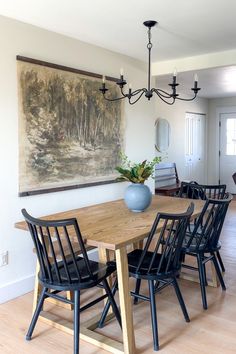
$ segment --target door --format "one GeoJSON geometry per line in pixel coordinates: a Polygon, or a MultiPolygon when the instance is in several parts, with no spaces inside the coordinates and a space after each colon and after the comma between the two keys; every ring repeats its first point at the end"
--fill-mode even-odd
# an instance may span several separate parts
{"type": "Polygon", "coordinates": [[[236,186],[233,181],[232,176],[236,171],[236,112],[234,113],[226,113],[220,114],[220,164],[219,168],[220,172],[220,183],[227,185],[227,191],[236,194],[236,186]]]}
{"type": "Polygon", "coordinates": [[[201,184],[205,183],[206,176],[205,163],[205,134],[206,120],[204,114],[192,113],[186,113],[185,128],[185,172],[186,180],[191,181],[195,181],[201,184]]]}

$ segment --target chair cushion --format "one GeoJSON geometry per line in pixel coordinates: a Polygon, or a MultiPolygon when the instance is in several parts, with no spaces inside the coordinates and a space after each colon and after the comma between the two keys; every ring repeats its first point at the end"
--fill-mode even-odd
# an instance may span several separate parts
{"type": "MultiPolygon", "coordinates": [[[[61,279],[59,282],[55,265],[52,265],[51,271],[52,271],[53,284],[57,286],[66,286],[71,287],[72,283],[75,287],[82,288],[92,286],[99,283],[105,278],[114,272],[116,268],[114,263],[108,265],[99,263],[95,261],[89,260],[90,266],[92,272],[92,276],[88,274],[84,259],[84,258],[80,257],[76,257],[76,262],[79,270],[80,278],[78,275],[73,260],[68,260],[67,257],[67,262],[68,272],[71,280],[69,282],[66,270],[64,266],[63,261],[57,263],[61,279]]],[[[51,283],[48,278],[44,280],[41,274],[39,274],[39,278],[42,282],[46,282],[51,283]]]]}
{"type": "Polygon", "coordinates": [[[189,246],[190,247],[187,247],[190,239],[191,238],[191,234],[190,233],[186,233],[183,244],[183,249],[187,252],[195,253],[196,252],[202,251],[206,253],[210,252],[210,248],[212,251],[221,249],[221,243],[219,240],[216,247],[208,247],[208,246],[205,241],[205,240],[204,236],[200,241],[201,236],[201,233],[196,233],[194,237],[192,238],[191,243],[189,246]]]}
{"type": "Polygon", "coordinates": [[[183,248],[190,252],[195,252],[198,247],[199,251],[204,250],[204,249],[206,245],[204,241],[206,240],[204,239],[201,240],[201,234],[194,234],[196,235],[192,238],[191,243],[189,246],[190,247],[187,247],[191,237],[193,236],[189,233],[186,233],[183,244],[183,248]],[[200,245],[199,243],[200,241],[200,245]]]}
{"type": "Polygon", "coordinates": [[[166,262],[163,262],[162,266],[158,273],[157,273],[159,265],[161,258],[162,254],[156,254],[153,264],[152,269],[152,270],[149,274],[148,271],[149,265],[153,256],[153,252],[147,251],[149,252],[146,252],[145,258],[139,271],[137,273],[137,269],[143,250],[139,249],[136,249],[128,254],[128,258],[129,272],[133,275],[146,275],[151,274],[153,275],[166,277],[166,275],[171,273],[177,270],[170,267],[169,266],[168,273],[166,271],[166,266],[167,266],[166,262]]]}

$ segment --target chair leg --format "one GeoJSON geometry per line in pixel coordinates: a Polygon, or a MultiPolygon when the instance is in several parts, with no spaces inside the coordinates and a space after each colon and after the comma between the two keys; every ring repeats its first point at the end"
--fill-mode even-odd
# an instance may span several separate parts
{"type": "Polygon", "coordinates": [[[26,340],[31,340],[32,335],[37,321],[40,313],[42,309],[45,297],[45,294],[47,290],[47,288],[43,287],[41,294],[39,298],[39,300],[32,318],[28,331],[26,335],[26,340]]]}
{"type": "Polygon", "coordinates": [[[181,252],[181,257],[180,255],[181,263],[184,263],[185,262],[185,258],[186,254],[183,252],[181,252]]]}
{"type": "Polygon", "coordinates": [[[206,294],[205,283],[204,270],[204,266],[202,262],[202,256],[199,254],[197,254],[198,269],[199,273],[199,277],[201,289],[202,298],[203,308],[206,309],[207,309],[207,303],[206,294]]]}
{"type": "Polygon", "coordinates": [[[225,268],[220,254],[218,250],[216,253],[216,257],[217,256],[222,272],[225,272],[225,268]]]}
{"type": "Polygon", "coordinates": [[[79,343],[80,325],[80,292],[79,290],[75,290],[74,293],[74,354],[79,354],[79,343]]]}
{"type": "Polygon", "coordinates": [[[205,286],[208,286],[207,278],[206,273],[206,264],[204,262],[203,267],[204,276],[205,286]]]}
{"type": "Polygon", "coordinates": [[[154,350],[157,351],[159,350],[158,330],[157,317],[156,309],[155,292],[155,288],[153,279],[148,281],[149,286],[150,302],[151,315],[152,323],[153,340],[154,346],[154,350]]]}
{"type": "MultiPolygon", "coordinates": [[[[103,328],[106,318],[110,308],[111,304],[110,300],[108,299],[102,313],[100,320],[98,324],[98,328],[103,328]]],[[[118,282],[117,277],[114,283],[111,291],[114,298],[116,292],[118,288],[117,285],[118,287],[118,282]]]]}
{"type": "MultiPolygon", "coordinates": [[[[140,292],[141,280],[141,279],[136,279],[135,294],[138,294],[138,296],[140,292]]],[[[134,300],[133,302],[135,306],[137,304],[139,299],[137,299],[139,298],[134,296],[134,300]]]]}
{"type": "Polygon", "coordinates": [[[226,288],[221,272],[218,262],[214,253],[212,253],[213,258],[212,259],[213,262],[215,267],[218,278],[220,282],[221,286],[224,291],[226,290],[226,288]]]}
{"type": "Polygon", "coordinates": [[[108,284],[107,279],[104,279],[102,282],[105,290],[108,296],[108,300],[110,303],[112,307],[112,309],[121,328],[122,328],[120,312],[119,311],[116,303],[114,299],[114,297],[110,288],[108,284]]]}
{"type": "Polygon", "coordinates": [[[178,283],[176,279],[177,278],[174,278],[172,283],[174,287],[176,294],[177,297],[181,308],[185,319],[187,321],[185,322],[190,322],[189,316],[186,308],[185,303],[182,296],[178,283]]]}
{"type": "Polygon", "coordinates": [[[158,286],[159,288],[160,283],[161,282],[157,281],[155,283],[155,294],[158,290],[158,286]]]}

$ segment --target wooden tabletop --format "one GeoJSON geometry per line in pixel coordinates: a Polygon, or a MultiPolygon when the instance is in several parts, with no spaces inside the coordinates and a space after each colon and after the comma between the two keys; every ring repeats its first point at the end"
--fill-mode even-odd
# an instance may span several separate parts
{"type": "MultiPolygon", "coordinates": [[[[77,218],[83,237],[87,240],[87,244],[92,246],[103,247],[107,249],[115,250],[132,243],[142,240],[147,234],[149,232],[157,212],[176,213],[180,213],[185,212],[191,201],[190,199],[154,195],[150,207],[145,211],[140,213],[136,213],[128,210],[123,200],[119,200],[67,211],[41,217],[43,219],[52,220],[65,219],[74,217],[77,218]]],[[[198,216],[200,213],[205,202],[201,200],[192,200],[194,203],[194,211],[193,216],[198,216]]],[[[23,221],[15,223],[15,227],[23,230],[27,230],[27,224],[23,221]]]]}

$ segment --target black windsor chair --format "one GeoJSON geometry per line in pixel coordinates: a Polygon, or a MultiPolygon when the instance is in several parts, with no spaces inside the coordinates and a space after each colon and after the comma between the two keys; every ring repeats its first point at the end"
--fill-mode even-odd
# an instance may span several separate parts
{"type": "Polygon", "coordinates": [[[116,269],[114,264],[106,265],[93,261],[89,260],[80,231],[76,218],[49,221],[34,218],[28,214],[26,210],[22,208],[22,213],[27,223],[33,241],[40,266],[40,271],[38,275],[39,281],[43,287],[38,303],[26,336],[26,340],[30,340],[40,313],[43,307],[44,300],[49,297],[74,305],[74,354],[79,354],[79,342],[80,312],[85,310],[108,297],[114,313],[121,327],[121,321],[120,314],[107,281],[107,277],[111,275],[116,269]],[[93,301],[80,308],[80,290],[87,289],[96,286],[103,287],[106,293],[93,301]],[[71,241],[70,236],[76,237],[81,250],[81,255],[76,254],[71,241]],[[62,291],[73,291],[74,295],[74,301],[70,300],[58,294],[62,291]],[[65,243],[67,246],[67,253],[65,253],[64,247],[65,243]],[[55,249],[57,246],[57,256],[55,249]]]}
{"type": "Polygon", "coordinates": [[[236,171],[232,176],[234,182],[236,185],[236,171]]]}
{"type": "Polygon", "coordinates": [[[217,253],[221,247],[219,240],[225,217],[229,204],[232,199],[232,195],[226,193],[223,199],[207,199],[201,213],[192,229],[192,231],[188,229],[185,236],[182,250],[184,255],[194,256],[197,260],[197,267],[192,266],[182,263],[182,267],[184,267],[192,270],[196,270],[199,272],[199,276],[202,298],[203,308],[207,309],[206,291],[205,286],[207,285],[205,264],[212,260],[220,283],[223,290],[226,290],[226,288],[217,259],[217,253]]]}
{"type": "MultiPolygon", "coordinates": [[[[149,289],[149,296],[141,295],[137,287],[136,291],[131,293],[131,295],[140,299],[150,302],[154,348],[155,352],[159,349],[158,330],[156,308],[155,294],[167,286],[171,284],[174,288],[186,322],[190,321],[184,301],[178,284],[177,277],[179,273],[181,265],[181,250],[188,222],[194,209],[193,202],[185,213],[179,214],[158,213],[155,219],[143,250],[139,249],[134,250],[128,254],[129,276],[137,279],[139,286],[142,279],[148,281],[149,289]],[[154,238],[157,231],[159,236],[155,242],[154,238]]],[[[111,303],[107,302],[98,327],[102,328],[111,303]]],[[[117,287],[117,279],[111,291],[115,294],[117,287]]]]}
{"type": "MultiPolygon", "coordinates": [[[[179,195],[178,196],[182,198],[199,199],[205,200],[209,198],[212,199],[222,199],[225,197],[226,193],[226,186],[225,184],[217,185],[201,185],[194,181],[190,182],[181,182],[181,186],[180,188],[179,195]]],[[[219,248],[216,252],[217,258],[219,262],[222,272],[225,272],[225,268],[219,251],[221,247],[221,244],[219,240],[219,248]]],[[[192,231],[194,226],[190,224],[189,227],[190,231],[192,231]]]]}
{"type": "Polygon", "coordinates": [[[180,190],[178,196],[178,197],[194,199],[199,199],[206,200],[207,198],[214,199],[223,199],[225,195],[226,191],[226,186],[225,184],[217,185],[207,185],[199,184],[194,181],[190,181],[192,182],[181,182],[180,190]]]}

